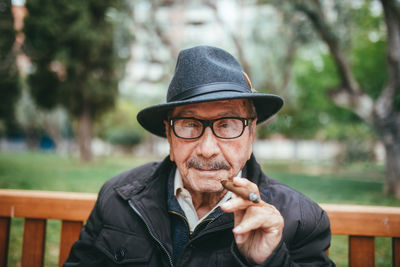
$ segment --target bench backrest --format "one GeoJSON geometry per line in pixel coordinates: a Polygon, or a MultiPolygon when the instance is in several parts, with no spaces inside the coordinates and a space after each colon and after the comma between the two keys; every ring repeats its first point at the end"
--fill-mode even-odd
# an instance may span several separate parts
{"type": "Polygon", "coordinates": [[[24,266],[43,266],[44,260],[44,253],[46,222],[49,219],[61,220],[61,236],[59,250],[59,267],[66,260],[73,243],[77,240],[83,224],[87,219],[92,208],[97,198],[97,194],[81,193],[59,192],[24,190],[20,190],[0,189],[0,266],[6,266],[7,262],[10,231],[11,218],[16,217],[25,218],[21,265],[24,266]]]}
{"type": "MultiPolygon", "coordinates": [[[[43,266],[46,222],[49,219],[62,220],[59,259],[59,266],[61,266],[68,256],[72,244],[77,240],[83,224],[87,219],[96,199],[97,194],[22,190],[0,189],[0,267],[7,265],[8,246],[10,234],[11,219],[15,217],[25,218],[21,266],[43,266]]],[[[349,236],[349,266],[375,266],[375,254],[374,237],[392,237],[392,244],[393,266],[400,266],[400,208],[396,207],[321,204],[330,217],[332,234],[349,236]]]]}

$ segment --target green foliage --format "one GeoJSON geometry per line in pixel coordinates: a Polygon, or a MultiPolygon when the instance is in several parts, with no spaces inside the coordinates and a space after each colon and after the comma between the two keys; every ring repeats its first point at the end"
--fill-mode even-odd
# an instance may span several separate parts
{"type": "Polygon", "coordinates": [[[365,42],[357,42],[357,46],[354,49],[352,55],[353,70],[356,78],[365,92],[373,98],[376,99],[379,95],[384,87],[387,78],[386,61],[386,42],[382,40],[376,42],[372,42],[366,39],[365,42]]]}
{"type": "Polygon", "coordinates": [[[51,109],[58,105],[63,105],[73,116],[78,117],[86,107],[94,118],[114,106],[114,101],[118,91],[117,84],[122,74],[121,67],[127,59],[127,55],[120,56],[115,41],[116,25],[110,13],[114,12],[128,12],[124,5],[125,2],[116,0],[64,1],[59,1],[30,0],[26,5],[29,15],[26,19],[24,31],[26,35],[24,50],[31,59],[34,66],[34,71],[29,78],[29,82],[33,97],[41,108],[51,109]]]}
{"type": "Polygon", "coordinates": [[[120,127],[118,128],[112,128],[107,131],[106,136],[106,140],[108,140],[111,144],[129,148],[139,144],[142,138],[140,132],[136,131],[135,132],[135,128],[124,127],[120,127]]]}
{"type": "Polygon", "coordinates": [[[361,123],[361,120],[350,111],[337,106],[328,98],[328,91],[338,85],[339,81],[335,66],[330,55],[322,54],[320,59],[321,63],[300,59],[296,64],[296,81],[299,89],[298,96],[298,102],[302,104],[298,106],[295,114],[299,116],[299,121],[307,121],[306,127],[312,128],[321,137],[325,138],[328,134],[324,132],[323,128],[332,123],[348,124],[361,123]]]}
{"type": "Polygon", "coordinates": [[[0,48],[1,62],[6,59],[7,54],[10,52],[15,41],[15,32],[13,26],[13,17],[11,11],[11,2],[6,0],[1,0],[0,3],[0,25],[1,37],[0,48]]]}
{"type": "Polygon", "coordinates": [[[29,84],[35,85],[31,87],[31,93],[35,98],[35,103],[39,106],[46,109],[54,109],[59,103],[62,99],[59,90],[56,89],[59,84],[59,80],[55,72],[44,70],[33,74],[29,78],[29,84]],[[48,90],[48,88],[52,88],[52,90],[48,90]]]}
{"type": "Polygon", "coordinates": [[[385,26],[382,18],[384,14],[371,15],[371,10],[370,3],[364,2],[360,8],[350,10],[350,14],[352,19],[352,39],[351,56],[352,70],[357,80],[365,92],[375,99],[379,96],[385,84],[387,78],[386,61],[386,46],[387,46],[385,34],[383,30],[385,26]]]}
{"type": "Polygon", "coordinates": [[[342,166],[346,165],[350,163],[359,162],[370,162],[375,160],[374,148],[376,144],[377,140],[373,130],[368,125],[361,123],[350,124],[334,123],[336,124],[329,125],[326,129],[329,138],[331,137],[339,141],[343,144],[343,148],[342,152],[336,159],[337,163],[342,166]]]}
{"type": "Polygon", "coordinates": [[[14,106],[20,94],[19,74],[16,64],[16,56],[13,47],[15,40],[15,32],[13,26],[13,19],[11,11],[11,1],[0,0],[0,135],[10,131],[11,129],[16,127],[14,115],[14,106]]]}
{"type": "Polygon", "coordinates": [[[338,83],[338,78],[336,70],[331,57],[326,54],[313,54],[313,58],[311,61],[308,56],[298,57],[295,63],[294,68],[296,83],[296,95],[287,101],[283,111],[269,124],[260,126],[259,136],[264,137],[277,132],[292,138],[301,138],[310,139],[314,138],[323,139],[337,139],[337,136],[329,132],[328,126],[333,125],[348,125],[361,123],[361,120],[348,110],[338,107],[331,101],[327,95],[329,88],[335,87],[338,83]]]}

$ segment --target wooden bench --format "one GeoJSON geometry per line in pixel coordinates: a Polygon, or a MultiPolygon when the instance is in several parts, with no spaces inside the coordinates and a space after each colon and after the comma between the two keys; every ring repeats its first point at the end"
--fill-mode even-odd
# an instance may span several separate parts
{"type": "MultiPolygon", "coordinates": [[[[0,189],[0,266],[7,266],[8,248],[10,233],[11,218],[18,217],[25,219],[22,252],[21,266],[43,266],[46,223],[48,219],[62,220],[59,259],[59,267],[65,261],[68,256],[71,246],[78,237],[83,224],[87,219],[96,199],[96,194],[21,190],[0,189]]],[[[327,211],[331,221],[331,227],[333,235],[349,235],[349,266],[359,266],[366,267],[375,265],[375,256],[374,237],[392,237],[392,244],[393,266],[400,266],[400,208],[395,207],[362,206],[352,205],[342,205],[320,204],[327,211]]]]}

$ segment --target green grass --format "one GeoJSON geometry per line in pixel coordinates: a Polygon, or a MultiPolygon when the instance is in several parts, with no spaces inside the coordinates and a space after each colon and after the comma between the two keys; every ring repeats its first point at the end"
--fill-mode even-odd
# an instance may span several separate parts
{"type": "Polygon", "coordinates": [[[79,163],[79,160],[73,157],[65,157],[50,153],[0,153],[0,188],[29,189],[40,190],[63,191],[86,192],[97,192],[105,181],[119,173],[149,161],[149,159],[124,156],[114,157],[101,157],[88,164],[79,163]]]}
{"type": "MultiPolygon", "coordinates": [[[[96,158],[91,164],[83,164],[75,157],[62,156],[51,153],[28,152],[20,153],[0,153],[0,188],[28,189],[41,190],[85,192],[97,192],[105,181],[119,173],[154,159],[146,158],[136,158],[132,156],[115,156],[96,158]]],[[[350,166],[340,167],[328,163],[290,162],[269,161],[262,164],[264,169],[269,176],[279,180],[297,190],[302,192],[318,203],[339,203],[373,205],[381,205],[400,206],[400,201],[383,194],[384,167],[371,164],[354,164],[350,166]]],[[[59,234],[60,230],[60,221],[49,220],[47,224],[45,266],[57,266],[59,234]]],[[[19,266],[22,244],[23,219],[12,219],[9,255],[9,266],[19,266]]],[[[330,252],[331,257],[338,266],[347,266],[348,237],[334,235],[330,252]]],[[[391,266],[391,240],[387,238],[376,238],[376,266],[391,266]]]]}
{"type": "Polygon", "coordinates": [[[400,206],[400,200],[384,194],[383,190],[384,184],[384,171],[382,166],[377,166],[373,164],[361,164],[338,168],[329,164],[321,165],[306,163],[298,163],[290,164],[286,163],[286,168],[280,163],[269,162],[263,164],[263,168],[269,176],[274,178],[284,183],[305,194],[316,202],[321,203],[351,204],[370,205],[395,206],[400,206]]]}

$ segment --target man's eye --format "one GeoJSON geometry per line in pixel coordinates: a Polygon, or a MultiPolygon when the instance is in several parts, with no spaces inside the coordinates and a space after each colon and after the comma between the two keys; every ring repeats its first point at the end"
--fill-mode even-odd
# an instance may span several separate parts
{"type": "Polygon", "coordinates": [[[223,121],[219,121],[216,126],[219,128],[227,128],[231,127],[231,123],[228,123],[230,122],[225,120],[223,121]]]}
{"type": "Polygon", "coordinates": [[[184,127],[188,127],[192,128],[199,127],[199,123],[194,121],[186,121],[183,123],[184,127]]]}

